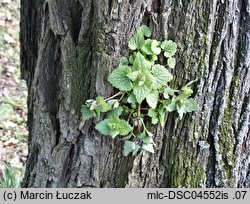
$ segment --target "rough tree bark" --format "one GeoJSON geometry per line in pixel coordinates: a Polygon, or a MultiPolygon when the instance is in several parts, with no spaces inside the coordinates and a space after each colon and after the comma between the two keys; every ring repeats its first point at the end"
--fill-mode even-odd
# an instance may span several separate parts
{"type": "Polygon", "coordinates": [[[250,58],[250,4],[248,0],[144,0],[36,0],[21,0],[21,66],[23,78],[27,80],[29,90],[28,101],[29,151],[25,176],[22,187],[250,187],[250,127],[249,123],[250,107],[250,74],[249,70],[250,58]],[[117,64],[121,55],[128,55],[128,40],[143,22],[151,27],[154,35],[158,40],[171,39],[178,43],[177,66],[173,73],[176,76],[172,85],[178,87],[195,78],[200,79],[194,84],[195,96],[201,108],[200,113],[188,114],[181,120],[173,113],[167,115],[164,129],[154,128],[156,146],[156,154],[144,153],[127,157],[122,156],[122,143],[99,134],[94,128],[96,121],[92,120],[85,123],[83,128],[79,130],[80,116],[80,107],[85,100],[100,95],[107,97],[111,95],[113,91],[107,80],[107,76],[117,64]]]}

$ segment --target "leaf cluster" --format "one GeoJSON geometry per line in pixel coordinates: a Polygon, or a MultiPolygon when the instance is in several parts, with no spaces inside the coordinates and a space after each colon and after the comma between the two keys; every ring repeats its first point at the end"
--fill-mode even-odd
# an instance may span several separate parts
{"type": "Polygon", "coordinates": [[[190,82],[179,90],[170,89],[169,82],[174,78],[169,70],[174,68],[176,64],[175,55],[177,48],[176,43],[171,40],[166,40],[162,42],[150,38],[152,34],[151,30],[147,26],[142,25],[129,41],[128,45],[131,51],[130,58],[122,57],[118,66],[108,77],[108,80],[112,86],[120,91],[109,98],[105,99],[99,96],[94,100],[92,99],[86,101],[85,105],[81,108],[83,121],[93,117],[100,118],[100,113],[105,113],[106,119],[100,121],[95,127],[100,133],[114,138],[118,136],[125,140],[124,145],[123,154],[126,156],[132,153],[133,155],[140,151],[144,150],[154,153],[154,148],[153,135],[146,127],[145,122],[149,119],[153,125],[159,124],[164,125],[165,117],[167,112],[177,111],[181,119],[185,113],[199,110],[197,102],[191,96],[193,92],[190,86],[194,81],[190,82]]]}

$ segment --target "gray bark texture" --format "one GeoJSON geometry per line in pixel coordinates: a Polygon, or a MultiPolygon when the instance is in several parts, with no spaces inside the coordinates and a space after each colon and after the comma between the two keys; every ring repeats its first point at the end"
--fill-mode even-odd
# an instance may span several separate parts
{"type": "Polygon", "coordinates": [[[28,101],[29,151],[25,176],[22,187],[250,187],[250,75],[250,0],[98,0],[21,0],[21,63],[22,77],[27,80],[29,92],[28,101]],[[81,117],[80,108],[85,100],[99,95],[107,97],[115,92],[107,81],[107,76],[116,66],[121,56],[128,56],[129,52],[127,44],[129,39],[141,24],[147,24],[153,31],[153,37],[160,40],[171,39],[178,43],[177,66],[172,72],[175,77],[171,86],[179,88],[189,81],[199,78],[194,85],[194,96],[201,108],[200,112],[185,115],[181,121],[175,113],[167,114],[165,128],[153,127],[156,154],[144,152],[135,156],[123,157],[122,152],[122,141],[113,140],[98,133],[94,128],[96,120],[88,120],[80,129],[81,117]]]}

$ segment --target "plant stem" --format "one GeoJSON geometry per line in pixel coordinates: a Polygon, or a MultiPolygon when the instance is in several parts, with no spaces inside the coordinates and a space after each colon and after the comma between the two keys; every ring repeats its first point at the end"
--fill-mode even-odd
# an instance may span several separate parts
{"type": "MultiPolygon", "coordinates": [[[[133,112],[131,112],[128,117],[128,121],[132,120],[133,118],[131,116],[133,112]]],[[[133,122],[134,124],[134,121],[133,122]]]]}
{"type": "Polygon", "coordinates": [[[137,124],[138,130],[138,134],[140,134],[140,114],[141,104],[138,105],[137,116],[137,124]]]}
{"type": "Polygon", "coordinates": [[[116,97],[124,94],[123,92],[119,92],[110,97],[106,99],[104,99],[104,101],[108,101],[116,97]]]}
{"type": "Polygon", "coordinates": [[[123,98],[125,94],[125,91],[119,99],[118,102],[120,102],[123,98]]]}

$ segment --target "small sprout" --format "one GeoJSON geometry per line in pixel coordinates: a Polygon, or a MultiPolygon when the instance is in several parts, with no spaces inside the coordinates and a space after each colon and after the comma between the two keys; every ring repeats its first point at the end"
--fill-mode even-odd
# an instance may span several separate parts
{"type": "Polygon", "coordinates": [[[192,94],[193,93],[192,89],[186,86],[184,86],[184,88],[183,86],[181,90],[187,95],[192,94]]]}

